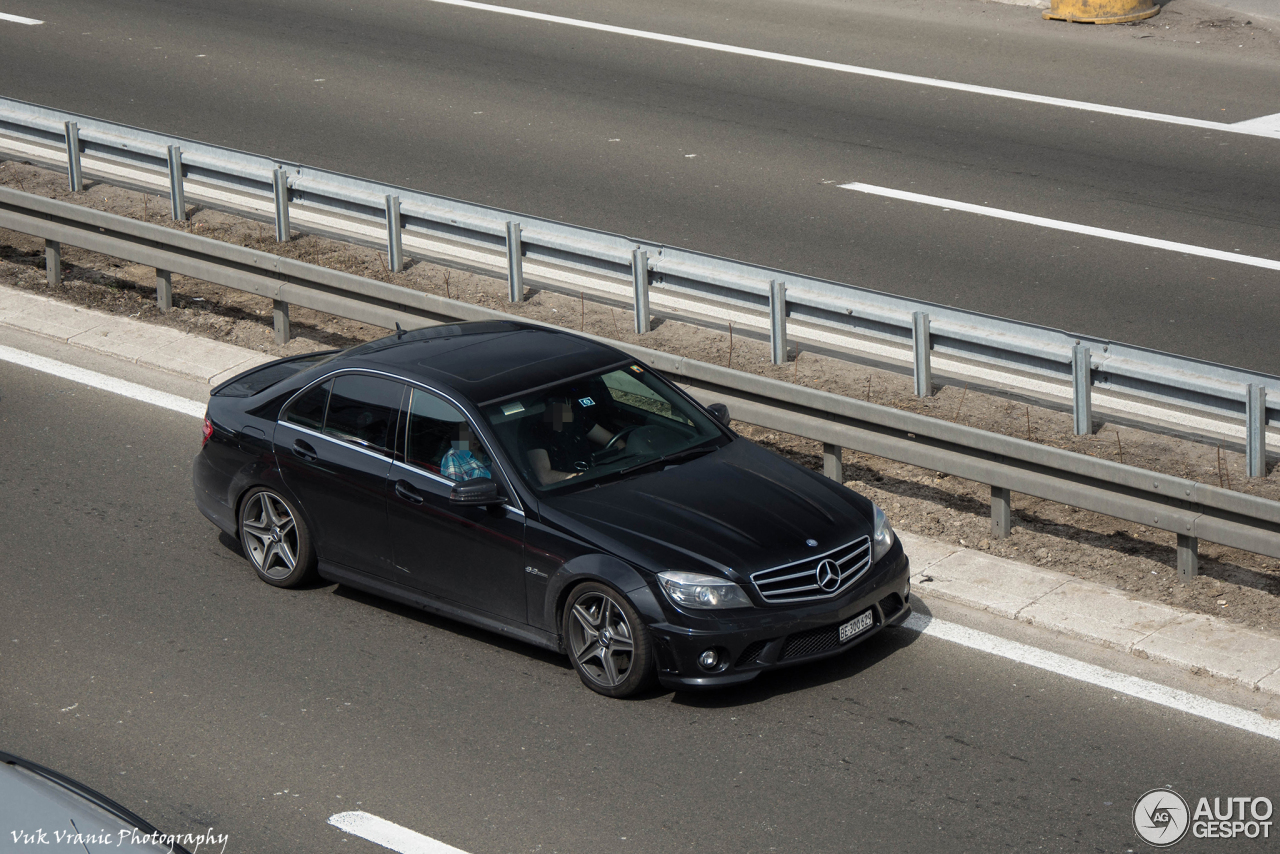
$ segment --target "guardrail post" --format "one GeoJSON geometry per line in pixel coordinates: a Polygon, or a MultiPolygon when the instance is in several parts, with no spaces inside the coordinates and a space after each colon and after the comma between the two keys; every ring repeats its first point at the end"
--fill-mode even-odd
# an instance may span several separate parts
{"type": "Polygon", "coordinates": [[[785,282],[770,279],[769,288],[770,316],[770,335],[773,364],[780,365],[785,364],[787,356],[786,307],[786,289],[785,282]]]}
{"type": "Polygon", "coordinates": [[[171,271],[163,270],[156,268],[156,292],[157,306],[161,312],[168,312],[172,307],[172,275],[171,271]]]}
{"type": "Polygon", "coordinates": [[[68,161],[68,174],[70,191],[79,193],[83,188],[83,178],[81,166],[81,160],[80,143],[78,133],[78,123],[68,120],[64,125],[64,129],[68,161]]]}
{"type": "Polygon", "coordinates": [[[1011,494],[1009,489],[991,486],[991,505],[992,535],[998,539],[1002,539],[1010,535],[1011,525],[1011,494]]]}
{"type": "Polygon", "coordinates": [[[513,303],[519,303],[523,301],[524,290],[522,268],[522,257],[521,226],[519,222],[508,221],[506,225],[508,274],[509,282],[509,300],[513,303]]]}
{"type": "Polygon", "coordinates": [[[1092,435],[1091,385],[1092,373],[1090,349],[1086,346],[1076,344],[1072,350],[1072,373],[1074,428],[1075,435],[1092,435]]]}
{"type": "Polygon", "coordinates": [[[825,476],[839,483],[843,483],[843,448],[829,443],[823,443],[823,472],[825,476]]]}
{"type": "Polygon", "coordinates": [[[400,201],[398,196],[389,194],[385,196],[386,210],[386,221],[388,237],[388,254],[390,271],[397,274],[403,270],[403,257],[401,237],[401,224],[400,201]]]}
{"type": "Polygon", "coordinates": [[[1198,538],[1189,535],[1177,534],[1177,566],[1179,579],[1185,581],[1198,575],[1198,538]]]}
{"type": "Polygon", "coordinates": [[[1246,393],[1246,469],[1249,477],[1266,477],[1266,387],[1248,383],[1246,393]]]}
{"type": "Polygon", "coordinates": [[[273,186],[275,209],[275,221],[277,241],[282,243],[290,241],[289,194],[287,176],[287,171],[282,168],[276,168],[273,173],[273,186]]]}
{"type": "Polygon", "coordinates": [[[61,247],[59,242],[45,239],[45,254],[47,281],[48,285],[55,286],[61,283],[61,247]]]}
{"type": "Polygon", "coordinates": [[[176,221],[186,221],[186,210],[183,180],[182,156],[180,146],[168,145],[168,166],[170,186],[172,218],[176,221]]]}
{"type": "Polygon", "coordinates": [[[287,344],[291,338],[289,311],[289,303],[279,300],[273,300],[273,321],[276,343],[280,345],[287,344]]]}
{"type": "Polygon", "coordinates": [[[636,248],[632,254],[632,265],[634,292],[635,331],[638,335],[650,332],[649,286],[649,275],[647,251],[636,248]]]}
{"type": "Polygon", "coordinates": [[[917,311],[912,314],[912,328],[914,367],[915,393],[917,397],[928,397],[932,395],[930,324],[928,312],[917,311]]]}

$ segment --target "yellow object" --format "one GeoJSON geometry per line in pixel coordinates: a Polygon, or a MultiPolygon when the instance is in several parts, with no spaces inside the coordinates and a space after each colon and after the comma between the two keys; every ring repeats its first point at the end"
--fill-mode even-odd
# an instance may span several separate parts
{"type": "Polygon", "coordinates": [[[1043,18],[1049,20],[1061,20],[1070,22],[1103,24],[1131,22],[1156,15],[1161,9],[1151,0],[1051,0],[1051,8],[1043,13],[1043,18]]]}

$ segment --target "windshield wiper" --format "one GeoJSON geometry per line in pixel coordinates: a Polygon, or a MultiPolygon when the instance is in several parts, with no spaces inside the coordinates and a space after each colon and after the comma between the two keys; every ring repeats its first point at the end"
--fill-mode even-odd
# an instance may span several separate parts
{"type": "Polygon", "coordinates": [[[617,476],[624,476],[630,473],[641,469],[712,452],[716,447],[707,447],[703,444],[665,455],[657,458],[632,465],[617,471],[617,476]]]}

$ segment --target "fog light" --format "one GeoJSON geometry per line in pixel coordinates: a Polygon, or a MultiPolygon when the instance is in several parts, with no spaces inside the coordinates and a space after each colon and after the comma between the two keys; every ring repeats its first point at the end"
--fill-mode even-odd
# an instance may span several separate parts
{"type": "Polygon", "coordinates": [[[718,652],[714,649],[708,649],[702,653],[698,660],[699,664],[703,669],[712,670],[717,666],[719,659],[718,652]]]}

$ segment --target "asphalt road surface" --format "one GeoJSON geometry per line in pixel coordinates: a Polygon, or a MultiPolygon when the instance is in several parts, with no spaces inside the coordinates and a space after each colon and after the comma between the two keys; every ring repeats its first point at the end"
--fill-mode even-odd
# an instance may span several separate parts
{"type": "MultiPolygon", "coordinates": [[[[1277,742],[905,630],[889,631],[846,657],[773,675],[746,687],[707,694],[655,693],[632,703],[608,700],[586,690],[563,658],[328,584],[284,592],[259,582],[236,548],[199,515],[191,498],[190,461],[199,447],[200,421],[0,361],[0,626],[0,747],[61,770],[125,804],[168,832],[228,834],[227,852],[375,852],[382,849],[327,825],[329,815],[363,810],[473,854],[517,852],[724,852],[1135,851],[1140,845],[1130,822],[1134,802],[1149,789],[1168,785],[1191,797],[1267,796],[1277,803],[1277,742]]],[[[1185,841],[1179,848],[1199,851],[1271,851],[1275,842],[1185,841]]],[[[130,367],[138,381],[164,377],[130,367]]]]}
{"type": "MultiPolygon", "coordinates": [[[[207,3],[119,0],[106,7],[86,0],[4,0],[2,11],[45,20],[39,27],[0,23],[0,94],[460,198],[896,293],[1280,374],[1280,351],[1271,344],[1280,303],[1276,272],[870,196],[839,188],[853,181],[1274,259],[1280,258],[1280,140],[958,92],[532,20],[424,0],[278,0],[207,3]]],[[[529,0],[522,9],[840,63],[1214,121],[1233,122],[1280,113],[1280,64],[1206,48],[1090,35],[1078,27],[1041,21],[1036,10],[963,0],[902,4],[857,0],[841,4],[787,0],[729,2],[529,0]]]]}

